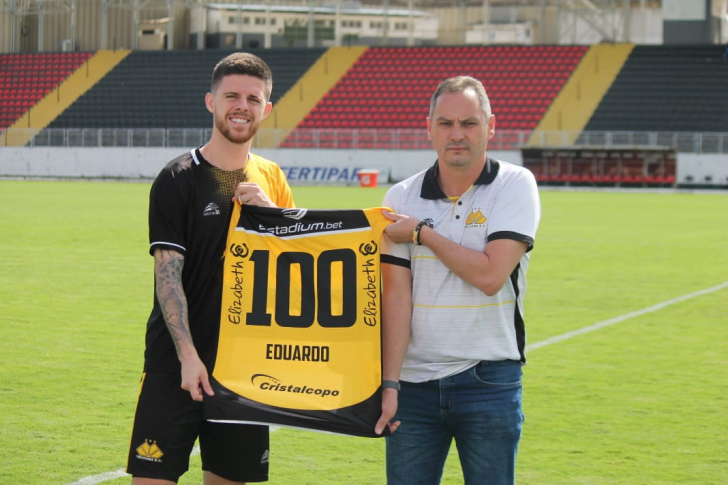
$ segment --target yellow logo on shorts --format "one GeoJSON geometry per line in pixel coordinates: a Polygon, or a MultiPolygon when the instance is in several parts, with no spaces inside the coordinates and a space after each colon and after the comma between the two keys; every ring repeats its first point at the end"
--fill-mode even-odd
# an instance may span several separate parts
{"type": "Polygon", "coordinates": [[[145,440],[145,443],[136,448],[137,458],[150,461],[160,462],[161,458],[164,454],[158,446],[155,441],[151,440],[145,440]]]}

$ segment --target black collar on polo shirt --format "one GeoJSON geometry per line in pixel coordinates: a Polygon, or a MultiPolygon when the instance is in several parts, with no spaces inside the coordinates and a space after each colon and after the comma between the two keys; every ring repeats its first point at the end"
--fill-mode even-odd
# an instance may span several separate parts
{"type": "MultiPolygon", "coordinates": [[[[425,174],[421,190],[420,198],[434,200],[447,198],[437,182],[437,178],[439,170],[439,165],[437,159],[433,166],[429,168],[425,174]]],[[[492,183],[495,179],[499,170],[499,162],[494,159],[488,158],[483,170],[473,185],[486,185],[492,183]]]]}

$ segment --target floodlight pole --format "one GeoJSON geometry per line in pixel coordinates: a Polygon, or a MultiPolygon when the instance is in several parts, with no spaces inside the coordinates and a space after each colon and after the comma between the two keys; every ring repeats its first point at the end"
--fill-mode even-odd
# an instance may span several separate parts
{"type": "Polygon", "coordinates": [[[388,45],[389,23],[389,0],[383,0],[383,19],[382,26],[383,28],[382,45],[386,46],[388,45]]]}
{"type": "Polygon", "coordinates": [[[409,17],[408,22],[408,46],[415,46],[414,37],[414,17],[413,12],[414,4],[414,0],[408,0],[408,13],[409,17]]]}
{"type": "Polygon", "coordinates": [[[71,42],[70,51],[75,52],[76,23],[77,7],[77,0],[71,0],[71,14],[70,25],[70,38],[71,42]]]}
{"type": "Polygon", "coordinates": [[[540,44],[545,44],[546,42],[545,30],[546,30],[546,0],[541,0],[540,22],[539,27],[540,44]]]}
{"type": "Polygon", "coordinates": [[[38,5],[38,49],[37,47],[38,52],[43,52],[44,40],[44,20],[45,0],[39,0],[38,5]]]}
{"type": "Polygon", "coordinates": [[[490,6],[488,0],[483,0],[482,9],[482,30],[481,34],[482,38],[482,45],[488,45],[489,43],[490,13],[490,6]]]}
{"type": "MultiPolygon", "coordinates": [[[[11,28],[11,43],[10,47],[11,51],[9,52],[16,52],[17,42],[16,38],[17,34],[17,27],[16,0],[11,0],[10,5],[9,14],[10,12],[11,28]]],[[[6,138],[7,141],[7,135],[6,138]]]]}
{"type": "Polygon", "coordinates": [[[315,19],[314,10],[317,3],[313,0],[309,0],[308,24],[307,29],[307,47],[314,47],[315,39],[315,19]]]}
{"type": "Polygon", "coordinates": [[[166,50],[174,50],[174,38],[175,16],[175,0],[167,0],[168,13],[167,32],[167,43],[166,50]]]}
{"type": "Polygon", "coordinates": [[[101,14],[100,37],[100,50],[107,50],[108,25],[108,4],[109,0],[102,0],[101,7],[101,14]]]}
{"type": "Polygon", "coordinates": [[[266,25],[264,37],[264,48],[268,49],[272,47],[271,26],[271,9],[270,0],[266,0],[266,25]]]}
{"type": "Polygon", "coordinates": [[[460,0],[460,44],[465,46],[467,37],[467,0],[460,0]]]}
{"type": "Polygon", "coordinates": [[[133,0],[132,25],[132,29],[131,50],[138,50],[138,41],[139,19],[139,0],[133,0]]]}
{"type": "Polygon", "coordinates": [[[334,46],[340,47],[342,43],[342,35],[341,31],[342,27],[341,22],[342,22],[341,15],[341,6],[342,0],[338,0],[336,3],[335,18],[335,25],[334,46]]]}
{"type": "Polygon", "coordinates": [[[238,1],[237,5],[236,20],[238,25],[235,44],[236,44],[236,49],[242,50],[243,44],[243,6],[241,1],[238,1]]]}

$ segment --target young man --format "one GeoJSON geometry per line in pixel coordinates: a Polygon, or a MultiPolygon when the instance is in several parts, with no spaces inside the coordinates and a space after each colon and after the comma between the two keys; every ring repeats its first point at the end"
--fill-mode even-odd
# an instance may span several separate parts
{"type": "Polygon", "coordinates": [[[272,74],[266,63],[253,54],[237,53],[220,60],[213,72],[211,90],[204,100],[214,119],[213,133],[207,144],[173,160],[161,171],[151,188],[149,216],[150,252],[154,258],[155,287],[153,308],[147,324],[144,369],[136,411],[127,467],[135,485],[175,483],[188,468],[189,458],[195,441],[199,436],[204,483],[211,485],[266,481],[268,476],[268,426],[216,424],[203,420],[202,395],[213,395],[209,380],[217,347],[221,309],[223,256],[233,197],[243,204],[267,206],[293,207],[292,193],[281,169],[274,163],[250,153],[252,140],[262,121],[271,111],[272,74]]]}
{"type": "Polygon", "coordinates": [[[386,438],[387,484],[439,484],[452,439],[456,442],[466,484],[513,484],[516,454],[523,420],[521,401],[521,367],[525,362],[525,330],[522,316],[526,272],[540,216],[540,204],[535,179],[528,170],[486,156],[487,142],[494,136],[495,116],[491,114],[490,102],[481,83],[467,76],[443,80],[433,95],[427,121],[428,135],[439,157],[434,166],[390,188],[382,204],[396,211],[389,216],[394,222],[384,230],[391,244],[383,258],[383,326],[385,347],[384,380],[401,380],[399,389],[385,389],[389,409],[397,410],[394,419],[401,422],[396,433],[386,438]],[[396,404],[391,394],[399,392],[396,404]]]}

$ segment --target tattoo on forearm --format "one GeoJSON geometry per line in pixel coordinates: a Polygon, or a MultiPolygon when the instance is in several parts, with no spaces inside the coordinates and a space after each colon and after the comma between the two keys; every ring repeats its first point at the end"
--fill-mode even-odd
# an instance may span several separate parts
{"type": "Polygon", "coordinates": [[[184,341],[192,342],[189,326],[188,317],[187,302],[182,283],[182,271],[184,264],[183,256],[173,251],[159,250],[155,255],[155,272],[157,296],[168,328],[178,353],[180,349],[180,343],[184,341]]]}

